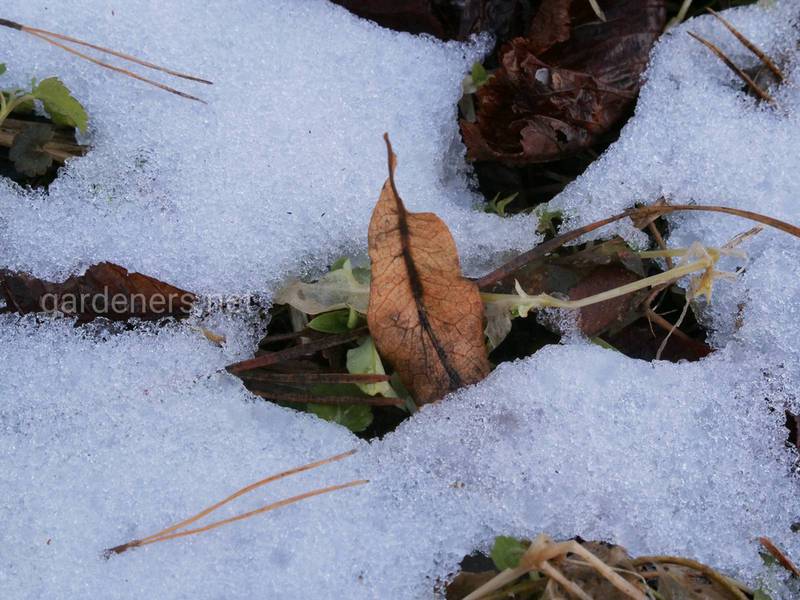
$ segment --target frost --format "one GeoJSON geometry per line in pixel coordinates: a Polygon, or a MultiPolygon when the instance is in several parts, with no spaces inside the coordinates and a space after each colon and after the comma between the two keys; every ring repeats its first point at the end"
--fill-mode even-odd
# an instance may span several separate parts
{"type": "MultiPolygon", "coordinates": [[[[624,544],[633,553],[681,553],[743,576],[759,573],[756,536],[767,535],[797,559],[800,543],[789,527],[800,517],[796,456],[784,445],[783,406],[799,407],[794,391],[800,388],[800,242],[766,231],[745,244],[748,268],[734,283],[719,282],[704,315],[718,352],[694,364],[644,363],[592,345],[576,335],[523,361],[502,365],[484,381],[421,410],[385,439],[366,444],[337,424],[257,400],[221,368],[252,353],[259,331],[251,315],[217,310],[185,323],[107,331],[99,326],[76,328],[68,321],[0,316],[0,589],[4,598],[427,598],[467,552],[489,547],[495,535],[603,538],[624,544]],[[165,527],[267,474],[351,449],[360,449],[353,458],[282,482],[221,511],[223,517],[320,486],[366,477],[370,484],[319,498],[194,537],[147,546],[104,561],[101,550],[165,527]],[[222,349],[205,338],[198,325],[226,337],[222,349]]],[[[454,116],[462,79],[481,49],[381,30],[321,1],[258,4],[125,2],[112,11],[101,2],[31,0],[3,5],[4,17],[77,35],[208,76],[217,84],[202,91],[209,106],[196,105],[109,75],[12,31],[0,31],[14,77],[60,77],[89,111],[92,152],[65,168],[46,196],[0,182],[0,265],[54,279],[105,259],[199,293],[276,293],[288,274],[320,274],[337,255],[365,253],[368,217],[386,175],[381,133],[391,132],[401,166],[397,181],[410,210],[434,210],[446,220],[473,271],[535,241],[536,216],[507,219],[473,211],[454,116]]],[[[551,205],[579,225],[658,197],[726,204],[800,223],[800,104],[796,3],[784,1],[769,9],[755,7],[725,12],[738,28],[773,56],[785,56],[789,83],[773,91],[780,109],[762,108],[742,93],[725,67],[685,33],[688,28],[714,41],[744,65],[753,60],[709,17],[676,27],[658,44],[635,116],[617,143],[551,205]]],[[[728,216],[694,214],[672,218],[671,246],[720,246],[750,225],[728,216]]],[[[730,271],[742,262],[729,256],[720,267],[730,271]]]]}

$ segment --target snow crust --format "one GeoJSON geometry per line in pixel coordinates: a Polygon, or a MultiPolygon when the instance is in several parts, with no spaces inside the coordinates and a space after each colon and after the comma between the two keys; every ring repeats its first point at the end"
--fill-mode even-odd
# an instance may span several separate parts
{"type": "MultiPolygon", "coordinates": [[[[193,322],[112,332],[59,320],[0,317],[0,590],[4,598],[308,598],[429,598],[462,557],[501,534],[599,537],[621,543],[634,553],[686,554],[742,576],[754,576],[760,567],[755,538],[766,534],[797,559],[800,543],[788,527],[800,518],[796,457],[784,446],[783,405],[797,407],[800,286],[797,264],[800,244],[785,235],[765,232],[747,244],[747,270],[735,283],[719,286],[706,316],[719,352],[695,364],[639,362],[576,339],[499,368],[486,380],[420,412],[383,440],[366,444],[338,426],[254,399],[221,367],[250,353],[258,334],[251,315],[212,314],[208,319],[229,341],[220,349],[201,336],[193,322]],[[105,561],[102,549],[154,532],[271,473],[356,447],[356,456],[264,489],[221,511],[225,517],[308,489],[364,477],[372,482],[191,538],[147,546],[105,561]]],[[[320,269],[341,252],[364,253],[368,216],[386,174],[381,132],[390,131],[399,158],[398,185],[411,210],[434,210],[448,222],[471,268],[534,243],[532,218],[501,220],[474,211],[454,117],[461,78],[481,49],[385,31],[324,2],[214,3],[128,2],[111,10],[104,2],[64,1],[55,7],[33,0],[4,4],[3,17],[135,51],[212,78],[216,86],[197,90],[210,105],[195,105],[111,76],[13,32],[0,31],[10,72],[17,80],[59,74],[89,107],[94,151],[66,168],[46,197],[0,182],[0,264],[54,278],[109,259],[197,292],[274,292],[286,273],[320,269]]],[[[800,103],[796,57],[796,4],[786,1],[769,10],[753,7],[725,14],[770,55],[786,54],[789,82],[775,93],[780,109],[761,108],[739,91],[726,69],[684,33],[688,28],[712,39],[745,65],[753,62],[710,17],[695,20],[665,36],[656,49],[636,115],[615,145],[553,203],[581,224],[664,194],[677,201],[729,204],[798,222],[800,103]]],[[[670,245],[721,244],[750,225],[727,216],[693,215],[674,218],[670,245]]]]}

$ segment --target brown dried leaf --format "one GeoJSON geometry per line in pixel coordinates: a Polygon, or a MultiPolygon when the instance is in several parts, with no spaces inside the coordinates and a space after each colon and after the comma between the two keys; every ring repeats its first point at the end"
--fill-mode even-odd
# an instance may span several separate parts
{"type": "Polygon", "coordinates": [[[384,186],[369,225],[368,241],[372,275],[368,316],[369,328],[380,355],[392,364],[418,405],[435,401],[457,388],[480,381],[488,374],[490,367],[483,337],[483,305],[476,285],[462,276],[455,243],[446,225],[433,213],[408,213],[397,192],[393,177],[396,158],[385,134],[389,158],[389,177],[384,186]]]}
{"type": "Polygon", "coordinates": [[[4,298],[8,310],[22,314],[41,312],[60,312],[70,316],[77,316],[79,322],[87,322],[101,316],[111,320],[122,321],[135,317],[145,320],[155,320],[168,316],[178,318],[187,316],[196,297],[191,293],[142,274],[129,272],[121,266],[105,262],[90,267],[83,276],[74,276],[61,283],[48,282],[26,274],[0,270],[0,295],[4,298]]]}
{"type": "Polygon", "coordinates": [[[528,37],[516,38],[499,53],[501,66],[478,92],[477,122],[461,121],[461,128],[470,159],[499,161],[513,165],[533,164],[561,159],[593,145],[625,116],[638,92],[641,73],[645,67],[651,46],[663,29],[666,13],[664,0],[620,0],[605,2],[603,8],[607,16],[607,22],[598,21],[587,1],[544,0],[531,25],[528,37]]]}
{"type": "Polygon", "coordinates": [[[509,33],[515,29],[521,29],[520,24],[525,21],[525,15],[528,11],[529,0],[462,0],[458,3],[451,0],[332,0],[360,17],[369,19],[384,27],[416,34],[427,33],[445,40],[455,39],[465,40],[473,33],[489,31],[502,40],[508,39],[509,33]]]}

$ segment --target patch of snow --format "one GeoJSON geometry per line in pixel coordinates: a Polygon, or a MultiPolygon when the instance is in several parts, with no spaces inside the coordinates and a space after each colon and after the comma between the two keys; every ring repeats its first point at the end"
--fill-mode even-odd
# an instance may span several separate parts
{"type": "MultiPolygon", "coordinates": [[[[335,424],[256,400],[220,368],[251,353],[256,336],[251,315],[211,314],[203,323],[229,340],[223,349],[212,345],[190,323],[142,327],[109,335],[97,327],[75,329],[70,322],[0,317],[0,589],[4,598],[223,598],[266,597],[427,598],[464,555],[501,534],[601,537],[622,543],[635,553],[680,553],[744,575],[758,572],[755,536],[768,535],[792,555],[800,557],[800,542],[788,527],[800,517],[800,498],[780,409],[798,387],[800,279],[796,265],[800,244],[782,234],[764,233],[745,246],[752,259],[736,284],[720,284],[707,315],[719,352],[695,364],[644,363],[575,339],[498,368],[487,380],[422,410],[382,441],[366,444],[335,424]],[[366,477],[370,484],[322,497],[194,537],[155,544],[104,561],[102,549],[157,531],[263,476],[351,448],[360,450],[349,459],[259,490],[220,511],[224,517],[315,487],[366,477]]],[[[106,259],[199,292],[272,292],[287,272],[319,269],[341,252],[364,252],[368,216],[386,174],[381,133],[389,130],[399,157],[398,187],[412,210],[434,210],[446,219],[470,265],[531,243],[532,218],[501,220],[472,210],[453,117],[461,78],[482,46],[448,44],[382,30],[323,2],[181,3],[128,2],[113,11],[97,2],[62,1],[55,19],[38,0],[4,6],[3,16],[141,53],[215,79],[217,86],[199,90],[210,105],[193,105],[86,66],[18,33],[1,31],[10,72],[19,80],[60,74],[89,107],[95,151],[67,168],[46,197],[0,183],[0,264],[54,277],[106,259]]],[[[776,93],[781,110],[763,109],[737,91],[727,70],[684,32],[691,28],[747,61],[722,27],[705,16],[676,29],[658,45],[637,112],[618,142],[552,204],[569,210],[573,224],[585,223],[663,194],[675,200],[726,203],[798,222],[798,69],[790,60],[790,82],[776,93]]],[[[769,53],[794,50],[796,5],[786,0],[770,10],[752,7],[725,13],[769,53]]],[[[674,218],[670,244],[719,244],[749,226],[732,217],[694,214],[674,218]]]]}

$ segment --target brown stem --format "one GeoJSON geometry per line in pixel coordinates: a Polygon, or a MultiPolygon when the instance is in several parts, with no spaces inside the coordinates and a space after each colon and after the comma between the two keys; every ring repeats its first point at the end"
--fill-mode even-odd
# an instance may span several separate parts
{"type": "MultiPolygon", "coordinates": [[[[87,148],[71,141],[67,137],[56,134],[55,139],[41,146],[41,150],[55,161],[62,163],[70,158],[82,156],[87,152],[87,148]]],[[[9,148],[13,145],[16,135],[25,129],[30,122],[23,120],[8,118],[0,124],[0,146],[9,148]]]]}
{"type": "Polygon", "coordinates": [[[327,373],[281,373],[266,371],[258,371],[253,373],[244,373],[239,376],[245,381],[272,383],[293,384],[301,385],[317,383],[342,384],[350,383],[357,384],[366,384],[387,382],[391,379],[389,375],[375,374],[327,373]]]}
{"type": "Polygon", "coordinates": [[[796,226],[777,219],[753,212],[729,207],[704,205],[655,205],[629,209],[618,214],[586,225],[560,235],[553,238],[528,251],[521,254],[500,267],[478,279],[476,283],[483,291],[509,276],[530,262],[553,252],[562,246],[608,224],[630,217],[638,218],[684,211],[717,212],[737,216],[759,222],[790,234],[796,237],[800,237],[800,229],[796,226]]]}
{"type": "Polygon", "coordinates": [[[272,401],[292,403],[307,403],[329,405],[358,405],[381,406],[403,406],[403,399],[377,396],[328,396],[307,394],[267,391],[255,389],[249,389],[250,392],[256,395],[272,401]]]}
{"type": "Polygon", "coordinates": [[[363,327],[341,334],[327,336],[306,344],[302,344],[276,352],[267,353],[254,358],[232,364],[226,367],[229,372],[234,374],[253,369],[268,366],[292,359],[313,354],[319,351],[338,346],[355,340],[369,333],[368,327],[363,327]]]}

